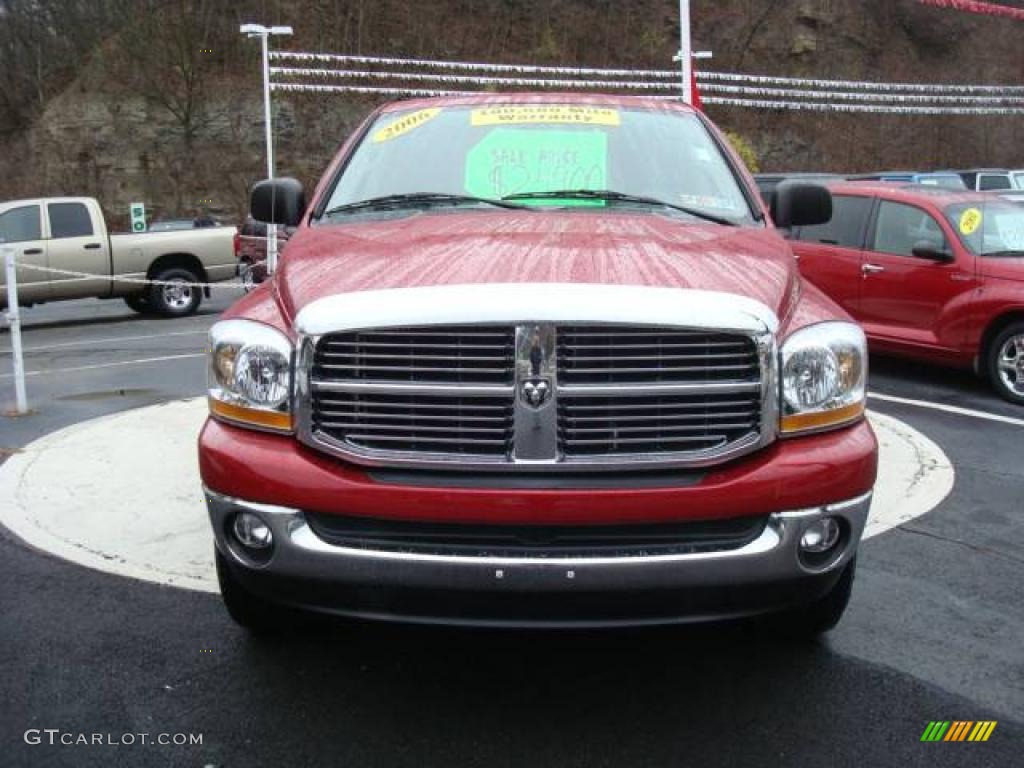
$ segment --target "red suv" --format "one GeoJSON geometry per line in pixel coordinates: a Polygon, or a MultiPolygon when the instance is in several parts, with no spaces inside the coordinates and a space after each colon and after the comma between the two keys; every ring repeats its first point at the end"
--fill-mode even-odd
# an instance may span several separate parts
{"type": "Polygon", "coordinates": [[[1024,405],[1024,208],[991,195],[929,187],[850,183],[828,185],[833,194],[833,218],[826,224],[793,228],[791,235],[802,275],[824,291],[861,323],[874,350],[973,369],[989,378],[1000,395],[1012,402],[1024,405]]]}
{"type": "MultiPolygon", "coordinates": [[[[820,632],[836,624],[846,605],[876,476],[877,443],[865,416],[866,343],[861,328],[821,292],[801,282],[790,247],[772,224],[749,175],[705,115],[664,100],[590,95],[506,94],[399,102],[375,111],[340,151],[307,205],[299,182],[282,178],[258,184],[251,195],[254,218],[297,227],[270,285],[238,301],[211,330],[209,418],[199,438],[199,460],[214,534],[222,593],[231,616],[248,627],[274,626],[281,606],[375,619],[513,626],[590,626],[700,621],[781,611],[796,631],[820,632]]],[[[832,207],[827,189],[789,182],[775,192],[774,221],[789,226],[827,221],[832,207]]]]}

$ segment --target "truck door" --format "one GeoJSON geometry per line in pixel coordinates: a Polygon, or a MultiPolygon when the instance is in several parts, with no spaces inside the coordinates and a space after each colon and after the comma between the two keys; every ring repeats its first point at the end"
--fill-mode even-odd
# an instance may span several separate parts
{"type": "Polygon", "coordinates": [[[977,284],[973,259],[952,244],[936,218],[926,210],[913,205],[882,200],[879,205],[872,238],[865,256],[860,318],[869,335],[886,345],[907,350],[926,348],[942,352],[954,352],[963,341],[965,326],[954,321],[957,314],[947,311],[958,302],[968,302],[977,284]],[[946,261],[914,255],[915,247],[924,243],[949,255],[946,261]]]}
{"type": "Polygon", "coordinates": [[[861,265],[868,221],[874,200],[872,197],[835,194],[833,198],[833,217],[827,224],[798,228],[792,247],[798,259],[801,275],[856,317],[859,308],[861,281],[861,265]]]}
{"type": "MultiPolygon", "coordinates": [[[[109,246],[103,227],[98,227],[87,205],[79,200],[46,203],[49,225],[48,256],[50,267],[98,276],[90,279],[71,275],[52,274],[51,293],[53,298],[65,299],[83,297],[104,296],[111,292],[109,246]]],[[[95,216],[102,215],[96,210],[95,216]]]]}
{"type": "MultiPolygon", "coordinates": [[[[49,285],[50,275],[46,272],[30,268],[34,266],[47,267],[47,241],[43,239],[41,206],[37,204],[29,204],[8,209],[0,214],[0,257],[4,257],[4,251],[8,246],[14,249],[16,261],[19,265],[16,271],[16,280],[18,284],[18,303],[25,303],[45,301],[49,295],[49,285]]],[[[6,305],[6,271],[0,268],[0,284],[3,288],[3,296],[2,303],[6,305]]],[[[0,258],[1,265],[4,258],[0,258]]]]}

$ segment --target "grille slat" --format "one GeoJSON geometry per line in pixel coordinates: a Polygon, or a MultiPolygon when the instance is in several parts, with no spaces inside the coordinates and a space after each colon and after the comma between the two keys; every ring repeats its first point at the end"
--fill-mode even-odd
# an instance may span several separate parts
{"type": "Polygon", "coordinates": [[[560,385],[599,384],[637,384],[746,381],[757,379],[759,366],[756,347],[750,338],[718,332],[652,328],[632,328],[620,326],[565,326],[558,329],[558,375],[560,385]],[[680,345],[685,345],[686,353],[679,353],[680,345]]]}

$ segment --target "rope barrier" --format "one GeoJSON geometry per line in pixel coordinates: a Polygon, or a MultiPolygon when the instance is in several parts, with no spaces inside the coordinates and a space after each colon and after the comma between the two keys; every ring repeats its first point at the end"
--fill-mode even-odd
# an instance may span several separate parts
{"type": "MultiPolygon", "coordinates": [[[[175,280],[169,281],[155,280],[138,277],[141,273],[126,273],[113,275],[105,274],[97,274],[24,263],[15,260],[16,268],[64,276],[68,278],[63,283],[81,282],[89,280],[109,280],[115,282],[150,286],[155,285],[202,288],[207,289],[238,288],[244,287],[243,283],[235,281],[223,281],[211,283],[179,281],[175,280]]],[[[47,285],[52,281],[43,281],[27,282],[19,280],[17,284],[22,287],[47,285]]],[[[266,260],[251,262],[251,266],[266,265],[266,260]]]]}

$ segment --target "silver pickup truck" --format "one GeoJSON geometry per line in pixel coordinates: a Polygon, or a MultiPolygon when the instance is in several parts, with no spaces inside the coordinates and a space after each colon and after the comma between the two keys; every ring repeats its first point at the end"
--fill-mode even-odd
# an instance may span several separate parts
{"type": "MultiPolygon", "coordinates": [[[[17,263],[18,303],[24,305],[79,298],[122,298],[134,311],[171,316],[183,316],[196,312],[205,291],[191,284],[227,280],[235,274],[234,227],[215,227],[181,231],[109,235],[98,201],[91,198],[43,198],[0,203],[0,257],[8,246],[14,249],[17,263]]],[[[0,308],[7,307],[6,289],[0,292],[0,308]]],[[[5,286],[5,276],[0,269],[0,286],[5,286]]]]}

